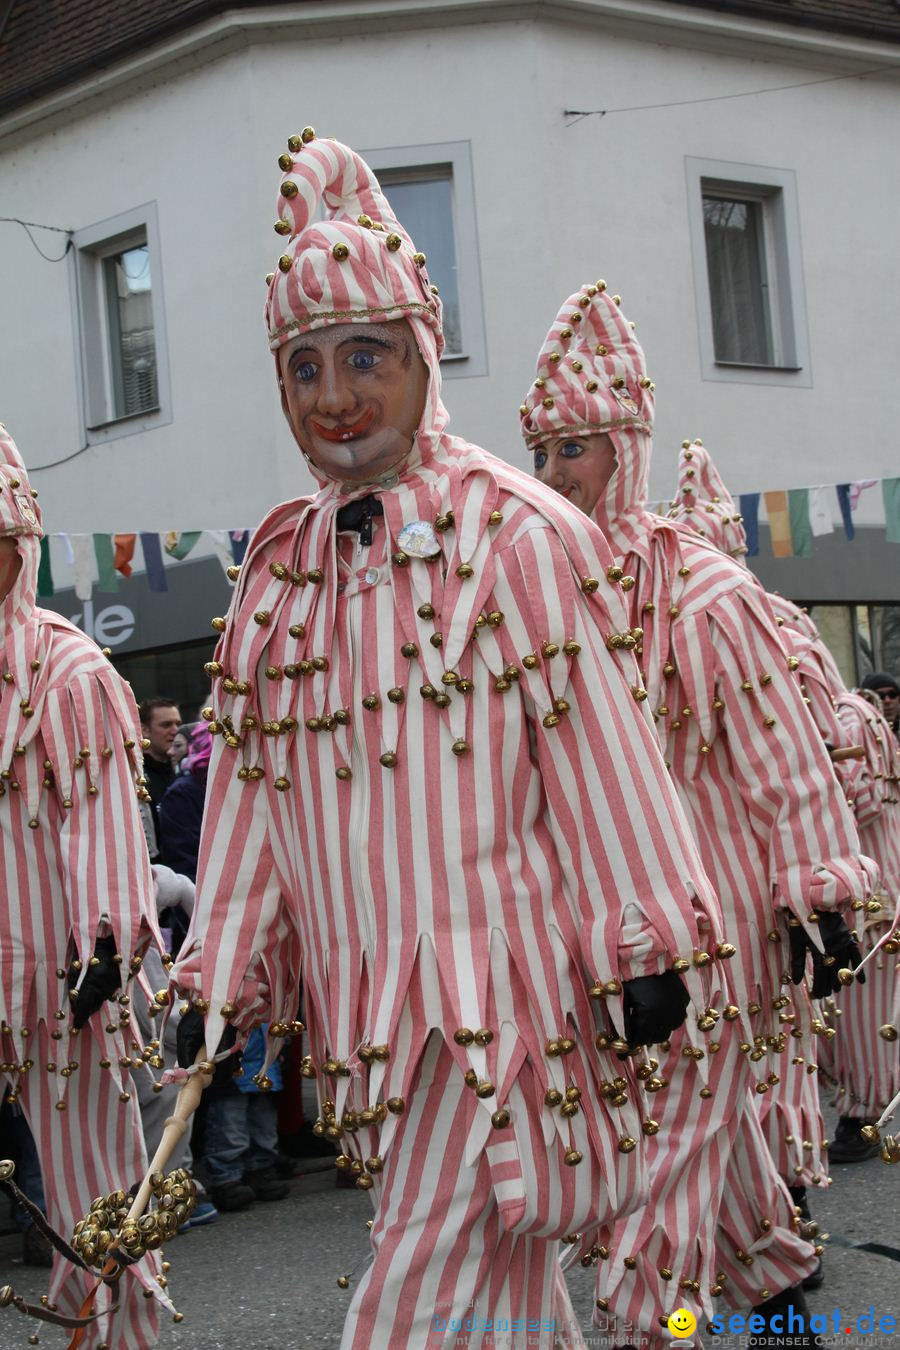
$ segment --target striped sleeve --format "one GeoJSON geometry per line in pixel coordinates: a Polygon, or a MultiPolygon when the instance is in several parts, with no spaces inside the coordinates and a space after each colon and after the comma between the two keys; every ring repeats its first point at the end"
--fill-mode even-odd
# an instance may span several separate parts
{"type": "Polygon", "coordinates": [[[139,773],[137,712],[129,689],[80,634],[75,638],[56,632],[53,651],[58,666],[69,661],[68,675],[49,692],[42,722],[44,744],[55,771],[55,782],[62,806],[55,843],[59,875],[65,890],[67,927],[86,969],[86,957],[92,954],[97,936],[110,931],[124,962],[123,980],[128,977],[129,961],[137,971],[140,956],[152,935],[159,942],[152,874],[138,807],[136,779],[139,773]]]}
{"type": "Polygon", "coordinates": [[[870,895],[878,876],[874,863],[860,855],[855,825],[832,768],[831,760],[789,667],[787,655],[766,607],[741,590],[719,600],[712,623],[712,638],[717,660],[717,692],[724,705],[721,715],[726,725],[731,752],[731,770],[758,836],[769,841],[769,878],[775,903],[805,923],[812,909],[836,910],[870,895]]]}
{"type": "MultiPolygon", "coordinates": [[[[552,529],[530,529],[500,556],[495,593],[511,619],[499,630],[507,644],[505,658],[522,666],[520,680],[527,715],[531,716],[534,753],[540,765],[547,811],[574,916],[582,936],[582,955],[591,970],[603,971],[611,953],[618,953],[618,973],[624,978],[657,972],[706,949],[720,937],[718,910],[647,717],[637,667],[629,652],[608,650],[610,632],[621,625],[621,600],[603,574],[597,586],[588,589],[573,573],[567,552],[552,529]]],[[[697,980],[691,993],[702,999],[702,984],[697,980]]]]}

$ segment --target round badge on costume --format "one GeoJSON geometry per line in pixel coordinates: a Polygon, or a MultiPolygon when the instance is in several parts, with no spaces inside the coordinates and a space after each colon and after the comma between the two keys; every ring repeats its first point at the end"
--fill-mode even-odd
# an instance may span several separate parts
{"type": "Polygon", "coordinates": [[[398,547],[409,556],[427,560],[437,557],[441,552],[441,545],[433,525],[429,521],[418,520],[404,526],[398,535],[398,547]]]}

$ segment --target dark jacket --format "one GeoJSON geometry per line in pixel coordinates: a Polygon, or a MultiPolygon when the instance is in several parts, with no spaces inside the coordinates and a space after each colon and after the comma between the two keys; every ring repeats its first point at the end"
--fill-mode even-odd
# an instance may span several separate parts
{"type": "Polygon", "coordinates": [[[196,881],[197,864],[201,829],[206,790],[207,771],[205,767],[194,772],[189,772],[175,777],[163,798],[159,810],[160,825],[161,860],[175,871],[196,881]]]}

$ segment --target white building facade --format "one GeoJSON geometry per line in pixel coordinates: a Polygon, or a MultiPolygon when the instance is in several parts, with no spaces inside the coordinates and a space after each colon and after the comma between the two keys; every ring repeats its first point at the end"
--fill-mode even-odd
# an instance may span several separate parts
{"type": "MultiPolygon", "coordinates": [[[[900,21],[869,36],[663,0],[531,0],[308,0],[304,3],[234,6],[161,38],[88,76],[0,105],[0,185],[4,216],[65,232],[0,225],[0,413],[30,463],[49,531],[75,533],[253,527],[273,503],[311,487],[281,413],[262,321],[265,281],[281,249],[273,227],[279,152],[307,123],[358,148],[380,173],[450,304],[454,351],[445,363],[445,397],[457,432],[524,466],[517,412],[540,342],[561,300],[584,280],[605,277],[638,327],[658,393],[654,496],[671,494],[681,439],[702,436],[735,493],[900,476],[896,400],[899,182],[896,128],[900,111],[900,21]]],[[[814,557],[773,564],[764,539],[758,567],[767,581],[801,600],[847,607],[826,617],[845,664],[888,659],[868,629],[896,622],[900,600],[900,549],[884,542],[874,491],[863,498],[854,545],[839,532],[817,542],[814,557]]],[[[117,655],[205,638],[210,611],[173,589],[158,604],[155,626],[136,623],[117,655]]],[[[225,585],[210,563],[208,588],[225,585]]],[[[15,60],[14,26],[5,60],[15,60]]]]}

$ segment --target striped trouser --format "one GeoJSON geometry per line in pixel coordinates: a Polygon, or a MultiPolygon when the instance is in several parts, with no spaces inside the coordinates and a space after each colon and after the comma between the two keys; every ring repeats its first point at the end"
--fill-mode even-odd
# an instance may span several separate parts
{"type": "MultiPolygon", "coordinates": [[[[41,1022],[28,1043],[34,1065],[19,1081],[19,1099],[33,1134],[42,1170],[49,1222],[56,1231],[70,1240],[75,1223],[89,1210],[93,1200],[120,1188],[126,1189],[143,1176],[147,1165],[137,1104],[130,1079],[114,1059],[106,1070],[98,1063],[107,1048],[93,1031],[94,1018],[85,1027],[78,1038],[78,1068],[66,1078],[64,1095],[58,1075],[48,1073],[45,1066],[52,1058],[48,1028],[41,1022]],[[60,1097],[65,1101],[65,1110],[56,1109],[60,1097]]],[[[82,1350],[150,1350],[158,1340],[161,1299],[171,1308],[156,1278],[160,1270],[160,1252],[155,1252],[124,1273],[113,1292],[101,1286],[95,1306],[99,1311],[118,1301],[118,1311],[99,1318],[82,1340],[82,1350]]],[[[76,1314],[88,1290],[96,1283],[96,1276],[84,1274],[56,1255],[50,1281],[49,1298],[66,1315],[76,1314]]],[[[11,1044],[10,1038],[4,1038],[4,1059],[11,1044]]]]}
{"type": "Polygon", "coordinates": [[[598,1263],[596,1327],[606,1333],[610,1344],[669,1345],[671,1338],[661,1323],[679,1306],[689,1307],[701,1323],[720,1300],[742,1308],[797,1282],[816,1265],[812,1245],[800,1239],[792,1225],[793,1207],[788,1192],[779,1179],[762,1130],[747,1062],[734,1035],[723,1034],[720,1050],[706,1059],[706,1087],[692,1060],[681,1055],[685,1034],[677,1032],[661,1071],[669,1085],[649,1103],[660,1129],[648,1142],[652,1194],[647,1205],[600,1233],[602,1251],[598,1263]]]}
{"type": "Polygon", "coordinates": [[[351,1302],[340,1350],[443,1350],[463,1343],[469,1350],[539,1346],[544,1350],[584,1346],[558,1260],[559,1242],[506,1233],[501,1225],[484,1154],[468,1165],[464,1157],[472,1097],[444,1043],[432,1036],[405,1111],[372,1191],[376,1214],[371,1233],[373,1258],[351,1302]]]}

